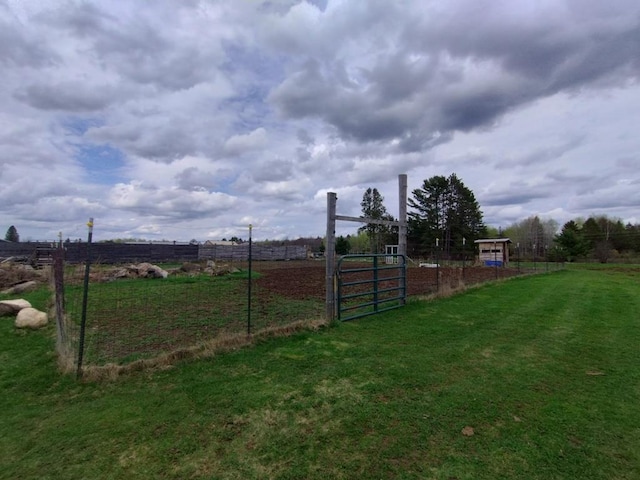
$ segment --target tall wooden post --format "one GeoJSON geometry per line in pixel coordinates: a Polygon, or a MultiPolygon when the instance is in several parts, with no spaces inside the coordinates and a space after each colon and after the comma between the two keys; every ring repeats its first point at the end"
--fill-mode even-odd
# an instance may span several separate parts
{"type": "MultiPolygon", "coordinates": [[[[404,272],[403,278],[398,280],[399,286],[406,290],[407,249],[407,174],[398,174],[399,189],[399,193],[398,244],[398,254],[402,256],[404,272]]],[[[400,302],[403,306],[405,303],[404,298],[400,302]]]]}
{"type": "Polygon", "coordinates": [[[401,174],[398,176],[399,184],[399,219],[398,217],[399,225],[398,250],[398,254],[406,256],[407,252],[407,174],[401,174]]]}
{"type": "Polygon", "coordinates": [[[326,317],[328,321],[332,321],[335,317],[335,290],[334,286],[335,266],[335,232],[337,195],[333,192],[327,192],[327,215],[326,238],[325,254],[326,260],[326,276],[325,280],[326,302],[326,317]]]}

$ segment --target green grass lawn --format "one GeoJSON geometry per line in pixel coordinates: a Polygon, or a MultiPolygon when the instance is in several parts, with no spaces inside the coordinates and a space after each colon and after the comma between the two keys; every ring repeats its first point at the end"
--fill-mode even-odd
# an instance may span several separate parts
{"type": "Polygon", "coordinates": [[[568,270],[547,275],[531,276],[476,288],[458,296],[430,302],[411,302],[404,308],[322,330],[275,339],[206,360],[191,361],[160,371],[135,373],[111,383],[80,383],[55,371],[54,330],[17,332],[7,318],[0,321],[0,433],[0,478],[225,479],[433,478],[438,479],[637,479],[640,475],[640,270],[568,270]]]}

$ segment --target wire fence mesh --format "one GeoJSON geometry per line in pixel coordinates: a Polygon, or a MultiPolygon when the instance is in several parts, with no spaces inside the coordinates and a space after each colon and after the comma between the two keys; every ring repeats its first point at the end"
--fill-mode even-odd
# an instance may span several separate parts
{"type": "MultiPolygon", "coordinates": [[[[86,293],[84,288],[86,265],[65,265],[62,248],[54,258],[54,271],[58,332],[58,352],[67,370],[78,369],[78,354],[82,350],[82,367],[96,367],[108,365],[125,365],[189,349],[212,342],[223,342],[294,326],[316,326],[325,321],[325,260],[254,261],[251,278],[245,261],[215,262],[210,260],[169,265],[151,265],[147,263],[125,266],[95,264],[90,267],[86,293]],[[83,340],[80,333],[84,314],[86,322],[83,340]],[[86,295],[86,313],[82,305],[86,295]]],[[[419,267],[410,263],[407,269],[407,295],[412,296],[444,294],[478,283],[530,273],[540,273],[561,268],[559,263],[512,263],[509,267],[484,267],[461,265],[419,267]]]]}
{"type": "Polygon", "coordinates": [[[149,264],[124,267],[93,265],[89,275],[84,341],[80,336],[83,318],[84,278],[84,266],[55,266],[54,273],[64,299],[60,302],[63,312],[58,322],[61,332],[58,338],[58,349],[69,371],[78,367],[78,354],[82,349],[82,367],[129,363],[187,349],[213,341],[222,341],[259,334],[298,324],[316,325],[322,319],[324,306],[322,295],[316,295],[312,298],[295,298],[278,292],[281,288],[271,288],[270,283],[278,279],[272,274],[262,273],[274,268],[264,263],[249,277],[246,265],[215,264],[211,260],[166,269],[166,278],[140,274],[149,264]],[[249,299],[248,288],[250,280],[253,288],[249,299]]]}

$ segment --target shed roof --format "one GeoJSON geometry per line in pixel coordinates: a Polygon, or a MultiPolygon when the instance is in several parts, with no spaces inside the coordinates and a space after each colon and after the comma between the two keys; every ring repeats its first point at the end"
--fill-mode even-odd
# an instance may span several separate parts
{"type": "Polygon", "coordinates": [[[479,239],[474,241],[474,243],[512,243],[512,241],[508,238],[492,238],[490,239],[479,239]]]}

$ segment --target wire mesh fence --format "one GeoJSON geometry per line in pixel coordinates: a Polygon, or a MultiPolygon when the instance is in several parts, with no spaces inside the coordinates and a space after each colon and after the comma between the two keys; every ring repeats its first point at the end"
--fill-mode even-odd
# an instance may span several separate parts
{"type": "Polygon", "coordinates": [[[450,261],[442,263],[418,262],[410,263],[407,275],[408,296],[419,296],[441,294],[446,294],[453,291],[462,290],[466,287],[486,282],[500,280],[523,275],[556,271],[564,268],[564,264],[559,262],[512,262],[504,266],[495,265],[489,266],[468,262],[454,262],[450,261]]]}
{"type": "MultiPolygon", "coordinates": [[[[54,271],[58,333],[58,349],[63,366],[70,371],[110,365],[126,365],[187,351],[207,344],[231,342],[282,329],[317,326],[325,321],[325,260],[254,261],[251,275],[246,261],[202,261],[168,265],[102,265],[64,264],[64,249],[59,249],[54,257],[54,271]]],[[[549,262],[516,262],[507,267],[483,267],[468,265],[431,265],[424,267],[409,263],[407,270],[407,295],[414,296],[445,294],[479,283],[530,273],[558,270],[562,265],[549,262]]]]}
{"type": "Polygon", "coordinates": [[[281,287],[269,285],[278,281],[277,275],[267,273],[274,268],[264,263],[255,269],[250,278],[245,264],[238,263],[231,265],[204,261],[166,268],[161,275],[156,274],[162,266],[143,264],[126,266],[92,265],[85,286],[85,265],[66,265],[58,260],[54,267],[58,296],[56,304],[60,305],[59,320],[58,350],[68,370],[115,364],[124,365],[217,342],[232,342],[238,339],[297,326],[315,326],[322,320],[324,305],[322,296],[295,298],[281,287]],[[253,287],[249,298],[248,289],[250,282],[253,287]],[[81,330],[85,321],[84,336],[81,330]]]}

